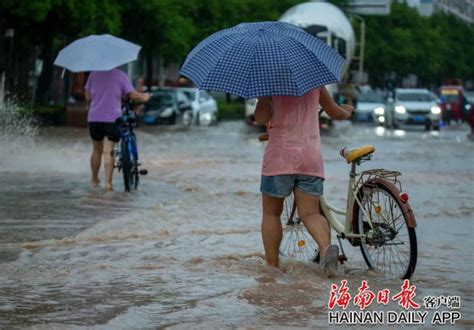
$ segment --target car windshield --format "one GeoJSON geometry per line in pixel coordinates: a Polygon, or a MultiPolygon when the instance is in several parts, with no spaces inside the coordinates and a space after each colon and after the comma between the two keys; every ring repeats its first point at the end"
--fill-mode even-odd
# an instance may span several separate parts
{"type": "Polygon", "coordinates": [[[425,93],[400,93],[399,95],[398,93],[397,99],[400,101],[404,101],[423,102],[428,102],[433,101],[433,99],[429,94],[425,93]]]}
{"type": "Polygon", "coordinates": [[[362,93],[358,95],[358,102],[363,102],[380,103],[384,103],[384,101],[381,95],[377,93],[373,93],[373,92],[371,93],[362,93]]]}
{"type": "Polygon", "coordinates": [[[169,106],[173,105],[173,95],[171,92],[167,92],[163,91],[164,92],[154,92],[151,97],[149,101],[148,100],[147,105],[152,106],[169,106]]]}
{"type": "Polygon", "coordinates": [[[183,91],[183,92],[189,100],[195,100],[196,96],[196,92],[194,91],[183,91]]]}

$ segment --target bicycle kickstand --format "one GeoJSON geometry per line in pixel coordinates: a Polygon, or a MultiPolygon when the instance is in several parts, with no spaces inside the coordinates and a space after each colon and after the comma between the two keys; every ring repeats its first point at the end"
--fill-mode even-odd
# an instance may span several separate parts
{"type": "Polygon", "coordinates": [[[342,244],[341,240],[341,236],[337,235],[337,237],[339,244],[340,250],[342,254],[338,256],[338,259],[341,264],[341,265],[348,260],[345,254],[342,244]]]}

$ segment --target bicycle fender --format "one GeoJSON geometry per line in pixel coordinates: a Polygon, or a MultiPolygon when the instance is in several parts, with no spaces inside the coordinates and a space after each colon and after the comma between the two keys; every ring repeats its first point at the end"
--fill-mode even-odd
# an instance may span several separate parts
{"type": "Polygon", "coordinates": [[[389,190],[397,200],[400,207],[403,213],[407,220],[407,226],[410,228],[416,228],[417,225],[414,213],[409,203],[401,201],[399,197],[400,191],[397,186],[383,179],[379,178],[374,178],[365,182],[368,183],[377,184],[383,186],[389,190]]]}

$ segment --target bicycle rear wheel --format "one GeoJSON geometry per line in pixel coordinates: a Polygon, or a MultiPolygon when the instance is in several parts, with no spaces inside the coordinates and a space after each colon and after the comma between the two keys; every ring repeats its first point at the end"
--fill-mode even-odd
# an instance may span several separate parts
{"type": "Polygon", "coordinates": [[[283,212],[281,217],[283,228],[283,236],[279,251],[280,255],[304,262],[313,262],[318,261],[319,251],[316,243],[298,216],[294,199],[293,192],[284,200],[283,212]]]}
{"type": "Polygon", "coordinates": [[[130,141],[130,137],[128,136],[121,140],[121,165],[123,174],[124,186],[126,192],[130,192],[130,190],[133,185],[133,176],[132,171],[133,163],[131,157],[129,146],[130,141]]]}
{"type": "Polygon", "coordinates": [[[130,138],[130,144],[132,152],[131,152],[130,156],[131,162],[131,185],[134,189],[138,189],[139,179],[138,157],[138,155],[136,141],[136,137],[134,133],[131,133],[130,138]]]}
{"type": "Polygon", "coordinates": [[[367,235],[365,239],[360,239],[360,246],[363,257],[368,266],[387,275],[404,279],[410,278],[415,270],[417,259],[417,240],[410,206],[400,200],[398,187],[385,180],[378,179],[364,183],[357,196],[361,202],[361,207],[355,201],[353,212],[353,228],[355,233],[367,235]]]}

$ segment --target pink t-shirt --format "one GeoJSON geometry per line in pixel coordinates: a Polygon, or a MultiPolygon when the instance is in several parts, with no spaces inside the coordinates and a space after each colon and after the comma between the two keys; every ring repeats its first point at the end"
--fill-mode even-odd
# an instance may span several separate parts
{"type": "Polygon", "coordinates": [[[116,119],[121,116],[121,99],[130,93],[134,89],[128,77],[124,72],[117,69],[115,69],[108,71],[95,71],[91,72],[84,88],[91,94],[92,99],[88,115],[88,122],[115,122],[116,119]]]}
{"type": "Polygon", "coordinates": [[[318,109],[320,93],[320,89],[315,89],[300,97],[294,96],[272,96],[272,118],[267,125],[269,137],[264,156],[262,170],[262,174],[266,176],[282,175],[287,174],[298,174],[314,176],[324,178],[324,171],[320,140],[319,122],[318,109]]]}

